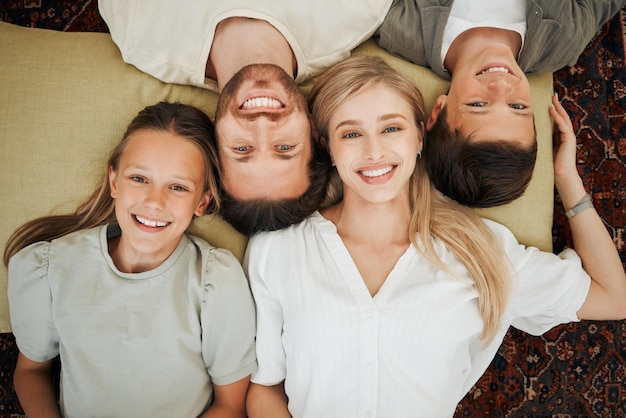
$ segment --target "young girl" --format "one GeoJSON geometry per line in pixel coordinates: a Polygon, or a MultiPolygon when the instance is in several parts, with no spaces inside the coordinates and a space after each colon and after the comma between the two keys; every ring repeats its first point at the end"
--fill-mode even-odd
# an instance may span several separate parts
{"type": "Polygon", "coordinates": [[[246,263],[257,308],[257,343],[258,371],[253,374],[247,402],[249,416],[342,417],[452,417],[457,404],[489,365],[510,324],[537,335],[560,323],[582,319],[613,319],[626,317],[626,277],[615,247],[595,211],[589,208],[582,183],[575,168],[575,138],[568,117],[556,99],[551,113],[559,129],[562,142],[555,163],[556,185],[566,206],[572,208],[571,224],[580,258],[572,249],[558,256],[521,246],[504,226],[482,218],[438,193],[431,185],[422,153],[425,113],[423,99],[413,84],[378,59],[354,57],[336,66],[320,78],[311,93],[312,115],[339,177],[341,201],[288,229],[254,236],[249,244],[246,263]]]}
{"type": "Polygon", "coordinates": [[[109,160],[107,179],[72,215],[43,217],[26,223],[11,236],[3,257],[9,268],[9,302],[13,330],[20,352],[13,380],[20,402],[27,416],[115,417],[244,417],[249,376],[256,368],[254,348],[255,322],[253,301],[241,266],[229,251],[214,248],[204,241],[184,233],[193,218],[216,208],[215,151],[210,140],[215,131],[209,117],[194,107],[163,102],[143,109],[131,122],[120,144],[114,149],[109,160]],[[60,409],[51,379],[51,365],[58,354],[61,362],[60,409]]]}

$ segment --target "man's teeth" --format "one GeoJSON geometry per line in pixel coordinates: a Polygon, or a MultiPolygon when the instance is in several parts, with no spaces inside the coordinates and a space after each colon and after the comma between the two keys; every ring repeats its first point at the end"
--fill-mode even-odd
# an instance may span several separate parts
{"type": "Polygon", "coordinates": [[[503,72],[508,74],[509,72],[507,68],[505,67],[492,67],[483,71],[481,74],[496,72],[503,72]]]}
{"type": "Polygon", "coordinates": [[[366,170],[360,171],[361,174],[366,177],[378,177],[388,173],[392,170],[393,166],[389,166],[384,168],[373,170],[366,170]]]}
{"type": "Polygon", "coordinates": [[[139,223],[143,224],[150,227],[162,227],[167,225],[167,222],[157,221],[153,221],[143,218],[139,216],[135,216],[135,217],[139,223]]]}
{"type": "Polygon", "coordinates": [[[283,107],[283,104],[279,101],[273,98],[269,97],[255,97],[245,101],[242,106],[242,109],[263,108],[268,108],[279,109],[283,107]]]}

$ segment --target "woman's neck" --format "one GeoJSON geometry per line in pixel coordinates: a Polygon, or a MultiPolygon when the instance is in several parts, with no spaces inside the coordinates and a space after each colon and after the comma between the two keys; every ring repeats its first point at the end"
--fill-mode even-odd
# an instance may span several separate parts
{"type": "Polygon", "coordinates": [[[297,66],[294,54],[288,42],[274,26],[263,20],[238,17],[225,19],[217,25],[213,42],[206,66],[206,76],[216,80],[220,91],[223,87],[240,69],[249,64],[266,63],[278,65],[288,73],[295,77],[297,66]]]}
{"type": "Polygon", "coordinates": [[[344,241],[351,240],[370,243],[374,247],[379,246],[383,248],[394,245],[408,246],[410,241],[408,230],[411,217],[410,207],[408,201],[395,201],[383,204],[372,204],[345,198],[340,203],[322,211],[322,215],[333,222],[336,226],[338,233],[344,241]]]}
{"type": "Polygon", "coordinates": [[[408,230],[410,219],[410,213],[408,201],[383,204],[368,204],[364,202],[352,202],[344,197],[342,202],[326,210],[322,214],[336,224],[338,233],[350,255],[370,295],[374,297],[382,287],[400,258],[406,251],[410,244],[408,230]]]}

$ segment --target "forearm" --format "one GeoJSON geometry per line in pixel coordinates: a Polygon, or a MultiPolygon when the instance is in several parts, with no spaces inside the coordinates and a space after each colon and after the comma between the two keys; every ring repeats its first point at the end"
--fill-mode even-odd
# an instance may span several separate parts
{"type": "MultiPolygon", "coordinates": [[[[626,275],[614,242],[593,206],[577,212],[572,218],[570,213],[569,223],[572,231],[573,245],[580,257],[584,268],[591,278],[591,285],[583,306],[578,310],[578,317],[582,319],[619,319],[626,318],[626,275]]],[[[566,212],[576,206],[587,193],[576,167],[576,137],[569,117],[555,95],[549,111],[555,122],[555,141],[558,145],[554,163],[555,184],[566,212]]]]}
{"type": "Polygon", "coordinates": [[[287,407],[287,398],[285,394],[283,383],[272,386],[265,386],[252,383],[249,388],[246,402],[248,415],[251,418],[290,418],[291,416],[287,407]]]}
{"type": "Polygon", "coordinates": [[[58,405],[56,391],[53,385],[49,369],[35,369],[20,367],[20,365],[29,361],[20,354],[18,360],[18,365],[14,373],[14,386],[21,406],[27,416],[34,418],[60,418],[61,416],[58,405]]]}
{"type": "MultiPolygon", "coordinates": [[[[579,212],[569,220],[574,248],[581,258],[584,270],[591,276],[593,285],[590,291],[593,295],[593,299],[602,301],[600,303],[585,304],[579,313],[579,317],[587,319],[622,319],[626,313],[626,274],[615,245],[604,224],[595,209],[593,207],[579,212]]],[[[586,193],[579,177],[577,182],[571,181],[568,186],[557,187],[563,203],[565,210],[574,207],[586,193]]]]}
{"type": "Polygon", "coordinates": [[[201,415],[200,414],[200,418],[246,418],[246,414],[245,411],[237,410],[232,408],[228,406],[220,405],[213,405],[201,415]]]}
{"type": "Polygon", "coordinates": [[[214,385],[213,389],[214,391],[213,402],[207,411],[201,415],[201,418],[246,418],[246,396],[249,385],[249,375],[244,378],[231,384],[221,385],[214,385]]]}

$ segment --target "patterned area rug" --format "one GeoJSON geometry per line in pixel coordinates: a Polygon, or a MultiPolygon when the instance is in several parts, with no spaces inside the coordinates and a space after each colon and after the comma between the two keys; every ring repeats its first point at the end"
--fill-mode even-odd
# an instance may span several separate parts
{"type": "MultiPolygon", "coordinates": [[[[496,357],[484,375],[460,404],[454,417],[626,417],[626,322],[585,322],[558,327],[540,337],[533,337],[512,329],[507,335],[496,357]]],[[[570,114],[578,137],[578,167],[587,189],[593,196],[595,206],[613,237],[626,266],[626,48],[626,6],[597,33],[575,66],[562,69],[554,74],[554,88],[570,114]]],[[[98,13],[96,0],[2,0],[0,4],[0,18],[14,24],[65,31],[86,31],[107,32],[107,28],[98,13]]],[[[12,371],[18,354],[12,334],[0,334],[0,417],[23,417],[13,390],[12,371]]],[[[556,196],[553,231],[555,252],[559,252],[572,241],[561,203],[556,196]]]]}

